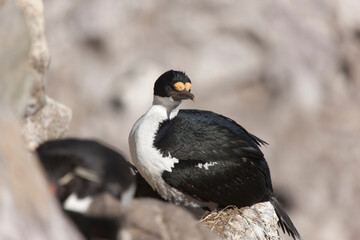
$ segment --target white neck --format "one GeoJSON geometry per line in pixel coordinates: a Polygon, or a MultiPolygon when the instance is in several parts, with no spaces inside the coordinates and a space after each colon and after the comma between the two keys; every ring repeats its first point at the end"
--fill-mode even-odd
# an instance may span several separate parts
{"type": "Polygon", "coordinates": [[[175,101],[170,97],[166,97],[154,96],[152,105],[160,105],[164,107],[166,109],[168,118],[171,119],[175,117],[178,113],[180,107],[180,103],[181,105],[182,101],[175,101]]]}
{"type": "Polygon", "coordinates": [[[173,119],[178,113],[180,107],[181,101],[175,101],[169,97],[164,97],[154,96],[153,103],[151,107],[147,111],[135,124],[132,129],[129,136],[129,143],[132,162],[140,173],[149,184],[154,189],[165,199],[178,203],[182,203],[195,207],[201,206],[200,202],[190,197],[185,195],[176,189],[169,186],[162,177],[162,173],[165,171],[171,172],[173,169],[175,164],[180,161],[176,158],[172,157],[171,155],[165,156],[154,145],[154,141],[160,124],[167,119],[173,119]]]}

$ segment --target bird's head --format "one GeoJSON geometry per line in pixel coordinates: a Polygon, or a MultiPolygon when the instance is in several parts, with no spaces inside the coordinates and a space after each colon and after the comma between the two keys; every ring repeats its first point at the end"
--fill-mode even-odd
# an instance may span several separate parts
{"type": "Polygon", "coordinates": [[[187,75],[183,72],[171,70],[164,73],[159,77],[155,83],[154,88],[154,96],[165,98],[171,98],[169,99],[176,102],[180,102],[183,100],[191,99],[192,100],[194,99],[194,95],[190,92],[191,88],[191,82],[187,75]]]}

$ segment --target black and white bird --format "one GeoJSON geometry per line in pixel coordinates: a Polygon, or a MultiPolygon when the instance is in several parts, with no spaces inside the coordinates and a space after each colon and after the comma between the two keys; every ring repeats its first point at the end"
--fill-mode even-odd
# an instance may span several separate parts
{"type": "Polygon", "coordinates": [[[125,158],[118,152],[112,148],[98,141],[84,139],[68,138],[46,141],[36,148],[36,152],[48,178],[50,188],[61,204],[61,206],[66,214],[73,222],[87,240],[100,239],[116,240],[121,224],[121,216],[115,217],[118,209],[114,209],[114,214],[109,216],[103,213],[92,214],[88,214],[94,202],[103,200],[102,196],[109,195],[120,202],[119,208],[128,206],[135,192],[135,177],[132,171],[133,166],[127,162],[125,158]]]}
{"type": "Polygon", "coordinates": [[[112,148],[98,141],[93,140],[70,138],[65,139],[51,140],[43,143],[35,150],[44,169],[55,194],[62,204],[62,206],[65,210],[83,213],[87,212],[94,198],[102,194],[109,194],[120,201],[125,207],[129,204],[135,192],[136,186],[135,181],[135,177],[131,169],[132,167],[120,153],[112,148]]]}
{"type": "Polygon", "coordinates": [[[174,203],[189,206],[213,209],[234,205],[238,207],[250,206],[258,202],[271,201],[279,218],[279,225],[294,238],[300,238],[298,231],[274,195],[268,165],[259,147],[267,143],[250,133],[234,121],[226,117],[209,111],[193,110],[179,110],[182,101],[189,99],[193,100],[194,96],[191,92],[191,81],[185,73],[171,70],[161,75],[156,81],[154,87],[154,96],[152,105],[147,111],[134,125],[129,136],[129,143],[132,160],[137,169],[148,183],[155,190],[165,199],[174,203]]]}

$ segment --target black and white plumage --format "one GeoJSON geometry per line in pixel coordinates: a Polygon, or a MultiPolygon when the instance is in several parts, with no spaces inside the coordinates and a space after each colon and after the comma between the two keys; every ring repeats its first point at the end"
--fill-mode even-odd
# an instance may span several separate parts
{"type": "Polygon", "coordinates": [[[239,207],[250,206],[259,202],[270,201],[273,205],[279,218],[279,225],[295,238],[301,238],[290,219],[274,196],[271,181],[269,168],[262,152],[260,146],[267,143],[251,134],[233,120],[213,112],[196,110],[179,110],[180,103],[187,99],[193,99],[194,95],[190,93],[191,81],[184,73],[171,70],[160,76],[155,83],[153,104],[148,110],[134,125],[129,136],[129,144],[133,163],[144,178],[164,199],[180,204],[197,207],[206,207],[211,209],[233,205],[239,207]]]}
{"type": "Polygon", "coordinates": [[[38,156],[41,164],[44,168],[50,182],[54,189],[55,194],[62,204],[64,209],[83,213],[87,211],[94,197],[98,195],[107,193],[120,200],[123,205],[128,205],[135,192],[135,177],[131,170],[131,166],[120,153],[102,143],[92,140],[68,138],[66,139],[50,140],[40,145],[36,150],[38,156]]]}

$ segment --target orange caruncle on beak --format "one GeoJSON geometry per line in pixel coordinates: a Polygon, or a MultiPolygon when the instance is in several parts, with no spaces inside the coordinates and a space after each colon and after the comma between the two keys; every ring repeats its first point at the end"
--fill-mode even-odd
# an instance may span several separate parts
{"type": "Polygon", "coordinates": [[[191,87],[191,83],[187,82],[186,81],[185,86],[186,91],[190,91],[191,87]]]}
{"type": "Polygon", "coordinates": [[[173,86],[173,87],[176,91],[180,91],[179,92],[184,90],[185,88],[185,87],[184,83],[180,82],[176,82],[173,86]]]}

